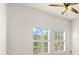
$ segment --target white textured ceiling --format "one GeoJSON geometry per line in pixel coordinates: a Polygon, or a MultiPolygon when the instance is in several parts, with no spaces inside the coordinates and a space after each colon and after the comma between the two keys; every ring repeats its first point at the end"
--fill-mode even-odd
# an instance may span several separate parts
{"type": "MultiPolygon", "coordinates": [[[[72,12],[66,13],[63,15],[61,15],[61,13],[63,10],[63,8],[61,7],[57,7],[47,6],[50,4],[46,3],[27,3],[23,5],[26,5],[33,8],[46,12],[58,17],[59,17],[70,20],[78,19],[79,18],[79,14],[76,14],[72,12]]],[[[75,5],[73,7],[79,11],[79,4],[75,5]]]]}

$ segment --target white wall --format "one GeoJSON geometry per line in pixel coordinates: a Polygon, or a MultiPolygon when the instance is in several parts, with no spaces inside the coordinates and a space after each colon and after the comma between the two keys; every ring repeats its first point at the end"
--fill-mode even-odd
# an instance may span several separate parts
{"type": "MultiPolygon", "coordinates": [[[[56,30],[65,31],[67,32],[67,45],[68,43],[67,47],[67,51],[70,51],[71,50],[70,43],[70,22],[68,20],[60,19],[49,14],[45,13],[41,11],[30,8],[29,8],[26,6],[25,6],[18,4],[8,4],[7,9],[8,9],[7,11],[8,13],[7,14],[8,18],[7,16],[8,22],[7,20],[8,24],[8,42],[7,40],[8,44],[7,42],[8,47],[7,50],[7,54],[32,54],[32,45],[33,41],[32,36],[32,28],[36,26],[40,26],[50,29],[52,31],[56,30]]],[[[51,49],[53,47],[52,43],[51,45],[51,49]]]]}
{"type": "Polygon", "coordinates": [[[72,50],[73,54],[78,54],[79,56],[79,19],[75,20],[72,22],[72,50]]]}
{"type": "Polygon", "coordinates": [[[6,38],[7,40],[6,33],[7,30],[6,25],[7,27],[6,20],[6,4],[1,4],[0,2],[0,55],[2,55],[6,54],[6,38]]]}

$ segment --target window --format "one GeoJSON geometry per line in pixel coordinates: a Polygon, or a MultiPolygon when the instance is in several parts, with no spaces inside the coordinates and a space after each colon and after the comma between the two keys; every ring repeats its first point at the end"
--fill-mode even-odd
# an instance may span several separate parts
{"type": "Polygon", "coordinates": [[[50,43],[49,30],[47,29],[42,28],[38,27],[34,27],[33,30],[33,53],[35,54],[48,53],[50,52],[50,43]]]}
{"type": "Polygon", "coordinates": [[[55,51],[65,51],[66,49],[66,32],[54,32],[55,45],[55,51]]]}

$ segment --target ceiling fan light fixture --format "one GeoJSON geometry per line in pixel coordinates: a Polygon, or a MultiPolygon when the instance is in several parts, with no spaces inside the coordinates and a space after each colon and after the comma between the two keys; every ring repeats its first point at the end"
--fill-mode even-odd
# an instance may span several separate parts
{"type": "Polygon", "coordinates": [[[71,12],[72,7],[70,6],[68,6],[68,8],[67,12],[71,12]]]}
{"type": "Polygon", "coordinates": [[[71,12],[75,12],[73,13],[78,14],[79,12],[74,8],[72,6],[77,4],[79,3],[63,3],[63,5],[59,4],[50,4],[49,6],[62,7],[63,7],[63,12],[61,13],[62,15],[66,12],[69,12],[67,13],[71,12]]]}

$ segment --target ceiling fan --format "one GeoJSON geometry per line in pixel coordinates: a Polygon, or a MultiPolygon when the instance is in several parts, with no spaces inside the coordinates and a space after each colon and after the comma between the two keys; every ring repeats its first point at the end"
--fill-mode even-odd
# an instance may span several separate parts
{"type": "Polygon", "coordinates": [[[49,6],[60,7],[64,7],[64,11],[60,14],[63,14],[68,11],[71,11],[77,14],[79,13],[75,8],[71,7],[72,6],[77,4],[79,3],[64,3],[62,4],[49,4],[49,6]]]}

